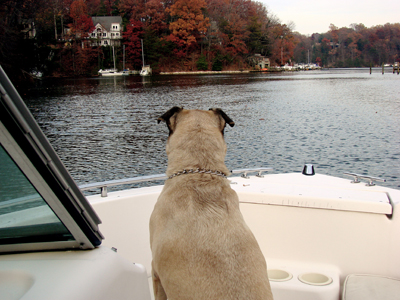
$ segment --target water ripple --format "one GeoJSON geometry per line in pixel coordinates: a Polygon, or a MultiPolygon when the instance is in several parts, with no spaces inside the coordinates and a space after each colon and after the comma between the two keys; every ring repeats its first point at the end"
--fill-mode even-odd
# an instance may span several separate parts
{"type": "Polygon", "coordinates": [[[69,171],[79,184],[166,172],[167,159],[165,149],[168,131],[165,126],[156,122],[157,117],[173,106],[206,109],[219,106],[235,121],[236,126],[225,131],[228,148],[226,163],[229,168],[241,168],[265,166],[273,167],[275,172],[299,172],[304,163],[314,163],[317,172],[338,176],[347,171],[387,178],[386,186],[399,187],[400,170],[399,166],[400,148],[400,96],[397,91],[400,81],[400,76],[389,74],[371,74],[366,70],[336,70],[276,75],[262,74],[250,74],[203,76],[156,76],[144,79],[139,77],[56,80],[42,83],[25,101],[69,171]]]}

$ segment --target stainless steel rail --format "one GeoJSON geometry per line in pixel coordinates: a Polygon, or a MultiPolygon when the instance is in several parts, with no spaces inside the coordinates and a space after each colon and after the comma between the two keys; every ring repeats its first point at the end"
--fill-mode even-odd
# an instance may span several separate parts
{"type": "Polygon", "coordinates": [[[231,173],[234,174],[242,174],[241,177],[249,179],[247,178],[250,178],[246,175],[249,173],[257,172],[256,176],[261,178],[265,176],[262,175],[262,172],[266,171],[270,171],[274,169],[272,168],[253,168],[249,169],[244,169],[232,170],[231,173]]]}
{"type": "Polygon", "coordinates": [[[345,172],[344,175],[350,176],[354,178],[351,182],[352,183],[360,183],[359,178],[362,179],[364,179],[368,181],[366,185],[367,186],[373,186],[375,185],[374,181],[385,182],[386,182],[386,180],[382,178],[359,174],[355,173],[345,172]]]}
{"type": "MultiPolygon", "coordinates": [[[[138,183],[143,182],[165,180],[168,178],[166,174],[159,174],[155,175],[144,176],[129,178],[101,182],[91,183],[78,186],[83,191],[96,189],[101,188],[101,197],[107,197],[107,188],[113,186],[138,183]]],[[[247,175],[248,173],[257,172],[256,177],[264,177],[260,174],[265,171],[271,171],[273,168],[253,168],[251,169],[239,169],[230,171],[233,174],[242,174],[242,178],[249,178],[247,175]]]]}
{"type": "Polygon", "coordinates": [[[101,190],[101,196],[103,197],[107,197],[107,187],[120,185],[137,183],[142,182],[147,182],[151,181],[164,180],[168,178],[165,174],[158,174],[156,175],[142,176],[138,177],[128,178],[116,180],[92,183],[81,185],[79,187],[82,191],[87,190],[92,190],[98,188],[102,189],[101,190]]]}

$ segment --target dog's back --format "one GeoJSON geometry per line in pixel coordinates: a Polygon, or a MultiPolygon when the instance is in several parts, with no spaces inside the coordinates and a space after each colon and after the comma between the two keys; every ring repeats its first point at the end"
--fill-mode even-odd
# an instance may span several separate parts
{"type": "Polygon", "coordinates": [[[169,124],[170,134],[167,150],[169,160],[167,174],[171,178],[166,180],[164,188],[155,206],[150,223],[150,235],[153,258],[153,282],[156,299],[230,299],[272,299],[267,273],[265,260],[256,240],[244,221],[239,209],[238,195],[231,189],[229,182],[223,174],[228,174],[223,160],[226,152],[226,147],[222,134],[226,122],[231,120],[216,110],[211,112],[195,111],[183,111],[178,109],[165,121],[169,124]],[[183,145],[192,145],[195,138],[200,145],[196,151],[187,148],[183,145]],[[205,170],[201,164],[205,165],[205,170]]]}

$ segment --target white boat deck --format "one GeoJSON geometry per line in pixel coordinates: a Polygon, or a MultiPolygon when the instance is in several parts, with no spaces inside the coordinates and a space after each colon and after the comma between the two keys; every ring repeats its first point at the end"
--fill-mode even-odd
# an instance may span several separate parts
{"type": "Polygon", "coordinates": [[[392,207],[386,191],[380,187],[366,187],[363,182],[351,184],[351,180],[338,178],[319,174],[312,176],[305,176],[299,173],[287,174],[267,175],[268,179],[252,177],[251,181],[240,177],[231,180],[237,184],[232,184],[232,188],[241,194],[240,201],[244,203],[253,203],[301,207],[362,212],[380,213],[389,215],[392,214],[392,207]],[[261,194],[269,196],[259,197],[261,194]]]}
{"type": "MultiPolygon", "coordinates": [[[[371,274],[400,279],[400,219],[398,210],[400,201],[400,191],[379,186],[367,186],[363,183],[352,184],[350,179],[344,179],[318,174],[310,176],[295,173],[266,175],[262,178],[251,176],[249,180],[241,177],[230,177],[232,187],[239,194],[241,212],[257,240],[266,259],[274,300],[340,300],[344,281],[349,274],[371,274]]],[[[100,228],[105,237],[101,249],[116,248],[118,254],[128,261],[143,265],[146,270],[141,276],[147,279],[151,291],[151,254],[149,240],[149,219],[163,185],[150,187],[131,189],[108,193],[108,197],[103,197],[99,194],[87,197],[102,221],[100,228]]],[[[16,275],[15,280],[23,284],[15,290],[22,294],[29,290],[27,299],[34,299],[34,292],[46,282],[35,257],[45,254],[26,254],[22,255],[2,256],[2,266],[0,270],[0,277],[9,276],[7,272],[8,260],[14,264],[16,259],[21,261],[21,272],[16,275]]],[[[70,278],[79,282],[80,275],[66,276],[72,269],[72,258],[79,267],[79,252],[69,258],[70,252],[53,254],[61,257],[56,261],[49,260],[46,268],[55,274],[63,272],[62,278],[70,278]]],[[[31,221],[26,218],[32,213],[26,210],[13,213],[6,221],[14,226],[21,225],[15,220],[31,221]]],[[[95,256],[105,250],[83,253],[83,255],[95,256]]],[[[102,257],[94,267],[103,268],[102,257]]],[[[50,221],[46,219],[48,211],[39,217],[45,222],[50,221]]],[[[61,280],[54,280],[54,286],[61,284],[61,280]]],[[[144,292],[152,297],[152,292],[147,293],[147,286],[144,292]]],[[[0,289],[6,290],[6,285],[1,285],[0,289]]]]}
{"type": "MultiPolygon", "coordinates": [[[[267,261],[269,270],[282,270],[292,275],[290,280],[270,280],[275,300],[306,299],[339,299],[344,280],[348,274],[376,274],[400,278],[400,261],[397,257],[400,252],[400,218],[397,214],[396,206],[400,201],[400,191],[379,186],[367,186],[363,183],[352,184],[350,179],[344,179],[323,175],[306,176],[301,174],[266,174],[263,179],[253,176],[249,179],[238,177],[229,177],[232,182],[231,187],[236,190],[239,196],[241,210],[246,222],[255,235],[267,261]],[[306,284],[298,279],[300,275],[307,272],[323,274],[332,279],[331,283],[323,287],[306,284]]],[[[146,267],[150,281],[151,256],[148,227],[150,215],[163,186],[155,186],[108,193],[108,198],[97,195],[87,197],[104,223],[100,228],[105,237],[104,245],[117,248],[119,254],[131,261],[143,264],[146,267]]]]}

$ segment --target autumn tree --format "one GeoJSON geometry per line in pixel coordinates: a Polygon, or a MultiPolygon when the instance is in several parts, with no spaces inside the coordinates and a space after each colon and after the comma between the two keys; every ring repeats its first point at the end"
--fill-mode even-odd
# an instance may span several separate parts
{"type": "MultiPolygon", "coordinates": [[[[91,16],[102,15],[104,14],[99,13],[102,5],[104,5],[104,1],[102,0],[86,0],[87,9],[88,13],[91,16]]],[[[106,11],[103,12],[106,13],[106,11]]]]}
{"type": "Polygon", "coordinates": [[[348,50],[351,53],[348,53],[348,61],[349,61],[346,65],[357,67],[362,67],[361,62],[360,58],[361,58],[362,51],[359,50],[359,40],[361,40],[362,36],[361,34],[353,30],[352,32],[348,34],[346,41],[346,46],[348,50]]]}
{"type": "Polygon", "coordinates": [[[71,35],[76,39],[82,39],[88,37],[89,33],[94,30],[93,22],[91,18],[87,12],[87,6],[84,0],[76,0],[71,4],[70,11],[70,16],[73,22],[71,25],[71,35]]]}
{"type": "Polygon", "coordinates": [[[143,24],[142,22],[131,19],[129,23],[125,32],[123,33],[123,37],[125,41],[126,49],[127,65],[132,68],[135,69],[139,68],[142,64],[141,53],[142,55],[141,48],[141,40],[143,37],[144,32],[143,29],[143,24]]]}
{"type": "Polygon", "coordinates": [[[273,27],[273,35],[274,39],[273,48],[270,60],[272,64],[272,61],[276,65],[284,65],[291,62],[294,57],[294,53],[295,47],[299,40],[296,38],[290,29],[286,24],[280,24],[273,27]]]}
{"type": "Polygon", "coordinates": [[[123,14],[125,18],[129,20],[132,19],[139,21],[141,20],[139,19],[143,16],[145,9],[145,1],[143,0],[120,0],[118,4],[118,8],[121,13],[122,14],[123,14]]]}
{"type": "Polygon", "coordinates": [[[62,57],[62,62],[61,64],[60,73],[65,75],[72,76],[85,76],[90,75],[98,72],[97,65],[97,49],[89,47],[82,48],[79,43],[71,43],[73,44],[68,44],[60,49],[60,57],[62,57]]]}
{"type": "Polygon", "coordinates": [[[62,50],[63,62],[65,70],[69,72],[69,74],[78,75],[90,74],[95,65],[94,61],[97,56],[97,50],[91,47],[86,39],[89,35],[90,32],[94,30],[93,22],[87,11],[87,6],[85,0],[74,0],[70,7],[70,17],[72,21],[70,25],[70,39],[72,39],[72,43],[66,43],[64,48],[62,50]],[[84,45],[86,42],[86,48],[84,45]]]}
{"type": "Polygon", "coordinates": [[[264,5],[258,2],[245,0],[206,0],[207,4],[207,15],[210,19],[211,26],[207,35],[208,53],[210,57],[210,49],[216,56],[218,52],[219,59],[223,59],[226,64],[241,64],[248,57],[258,53],[269,56],[271,55],[273,38],[271,35],[272,28],[280,22],[274,16],[270,15],[264,5]]]}
{"type": "MultiPolygon", "coordinates": [[[[362,24],[351,24],[349,28],[345,27],[339,28],[331,24],[329,31],[325,33],[312,35],[309,40],[312,45],[313,53],[313,58],[320,57],[321,61],[324,66],[341,67],[368,67],[372,65],[379,66],[383,63],[392,63],[399,59],[400,55],[400,23],[392,24],[379,25],[368,28],[362,24]]],[[[297,56],[296,59],[302,59],[297,56]]]]}
{"type": "Polygon", "coordinates": [[[202,11],[206,6],[205,0],[177,0],[171,7],[166,10],[173,20],[169,26],[171,33],[166,39],[174,43],[178,46],[178,50],[175,53],[179,56],[185,57],[190,48],[195,47],[202,37],[204,37],[209,26],[209,18],[205,18],[202,11]]]}
{"type": "Polygon", "coordinates": [[[297,62],[306,63],[313,62],[313,49],[314,45],[312,43],[312,39],[306,36],[299,33],[293,33],[296,38],[298,42],[293,52],[294,60],[297,62]]]}
{"type": "Polygon", "coordinates": [[[228,54],[234,58],[238,55],[242,55],[248,53],[247,47],[245,41],[251,33],[247,30],[246,21],[240,18],[236,15],[231,15],[230,20],[224,19],[220,24],[220,39],[222,40],[222,44],[224,49],[228,54]]]}
{"type": "Polygon", "coordinates": [[[163,2],[160,1],[162,0],[151,0],[145,3],[145,9],[143,17],[145,27],[148,28],[150,27],[152,31],[154,31],[155,34],[159,36],[160,35],[164,32],[167,27],[167,14],[164,7],[163,2]]]}
{"type": "Polygon", "coordinates": [[[110,16],[117,15],[119,11],[118,6],[118,1],[116,0],[101,0],[101,5],[104,5],[107,15],[110,16]]]}

